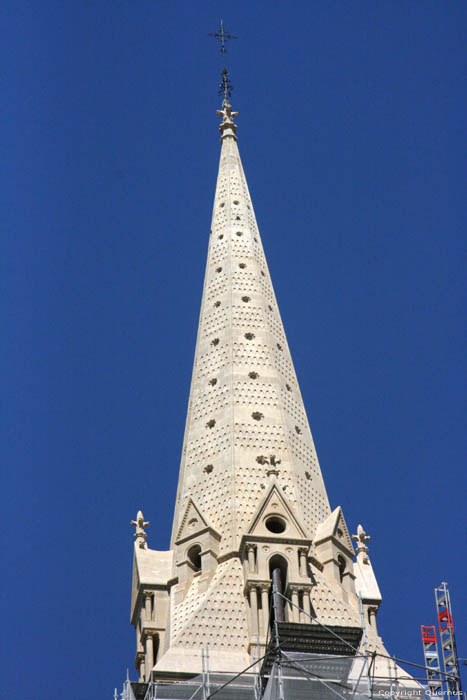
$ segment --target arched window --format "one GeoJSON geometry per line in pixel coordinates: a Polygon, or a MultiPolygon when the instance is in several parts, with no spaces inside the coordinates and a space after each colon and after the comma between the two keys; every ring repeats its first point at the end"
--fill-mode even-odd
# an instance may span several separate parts
{"type": "Polygon", "coordinates": [[[196,572],[201,570],[201,549],[200,545],[193,545],[188,551],[188,558],[196,572]]]}
{"type": "Polygon", "coordinates": [[[344,574],[346,567],[346,563],[344,558],[342,555],[338,555],[337,559],[338,561],[339,571],[340,581],[342,584],[344,574]]]}
{"type": "Polygon", "coordinates": [[[272,556],[269,562],[269,572],[271,580],[270,606],[271,612],[270,619],[272,624],[274,621],[274,606],[277,610],[278,618],[278,622],[282,622],[286,621],[286,607],[284,598],[278,595],[275,602],[275,606],[271,603],[274,603],[271,599],[274,583],[276,583],[279,589],[279,593],[285,594],[287,583],[287,571],[288,565],[286,559],[280,555],[277,554],[272,556]]]}

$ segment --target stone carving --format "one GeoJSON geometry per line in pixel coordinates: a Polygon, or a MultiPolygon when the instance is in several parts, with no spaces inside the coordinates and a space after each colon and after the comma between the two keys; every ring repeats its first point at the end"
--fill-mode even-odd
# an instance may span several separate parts
{"type": "Polygon", "coordinates": [[[259,455],[256,459],[256,461],[260,464],[265,465],[263,464],[268,464],[274,467],[280,464],[281,464],[281,460],[276,457],[276,455],[270,455],[270,457],[269,458],[263,455],[259,455]]]}
{"type": "Polygon", "coordinates": [[[235,133],[237,129],[237,125],[234,123],[233,119],[238,116],[238,112],[232,111],[232,108],[229,102],[224,102],[222,110],[217,110],[216,115],[222,117],[222,122],[219,126],[219,130],[222,134],[221,138],[228,136],[233,136],[235,139],[235,133]]]}
{"type": "Polygon", "coordinates": [[[359,524],[357,528],[357,534],[352,535],[352,539],[356,541],[357,545],[356,552],[357,550],[357,555],[362,552],[366,556],[364,556],[363,560],[366,564],[369,561],[368,556],[368,548],[366,544],[371,538],[371,537],[367,535],[361,524],[359,524]]]}
{"type": "Polygon", "coordinates": [[[136,543],[138,547],[142,549],[147,548],[146,542],[147,534],[144,529],[150,525],[149,521],[145,521],[143,514],[141,510],[139,510],[136,517],[136,520],[132,520],[130,524],[135,526],[136,530],[134,534],[135,543],[136,543]]]}

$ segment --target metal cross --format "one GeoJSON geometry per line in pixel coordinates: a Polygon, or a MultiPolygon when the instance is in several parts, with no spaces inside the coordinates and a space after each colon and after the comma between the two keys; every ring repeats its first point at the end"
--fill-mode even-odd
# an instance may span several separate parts
{"type": "Polygon", "coordinates": [[[223,20],[220,20],[220,28],[218,32],[214,33],[209,33],[209,35],[220,41],[221,46],[220,47],[221,54],[225,54],[227,50],[225,44],[226,41],[232,39],[237,39],[238,37],[226,33],[224,29],[223,20]]]}

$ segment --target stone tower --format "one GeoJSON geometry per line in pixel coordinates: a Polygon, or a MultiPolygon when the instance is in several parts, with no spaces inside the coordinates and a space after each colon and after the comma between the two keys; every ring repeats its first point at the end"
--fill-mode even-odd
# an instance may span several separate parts
{"type": "Polygon", "coordinates": [[[357,559],[341,507],[331,510],[271,280],[237,144],[235,116],[226,98],[220,111],[221,149],[202,301],[170,548],[167,552],[148,549],[143,515],[140,511],[133,523],[136,527],[131,618],[137,634],[136,666],[141,680],[174,678],[202,672],[202,650],[208,643],[211,671],[240,672],[251,664],[253,650],[265,648],[270,622],[271,570],[275,568],[281,571],[283,591],[290,601],[284,613],[291,626],[306,625],[315,619],[324,625],[357,630],[361,638],[362,610],[367,623],[367,648],[384,650],[374,622],[381,598],[368,555],[367,536],[359,525],[357,559]]]}

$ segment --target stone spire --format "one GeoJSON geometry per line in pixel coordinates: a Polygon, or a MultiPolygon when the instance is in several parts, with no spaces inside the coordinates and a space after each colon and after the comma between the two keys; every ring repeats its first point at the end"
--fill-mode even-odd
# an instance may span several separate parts
{"type": "Polygon", "coordinates": [[[205,516],[222,536],[220,547],[222,554],[237,550],[241,539],[262,498],[268,472],[270,455],[280,464],[278,483],[303,521],[309,536],[313,536],[317,524],[329,516],[330,510],[326,492],[267,265],[249,191],[237,144],[235,116],[228,99],[224,99],[222,109],[216,113],[221,117],[221,150],[195,356],[172,537],[173,546],[188,499],[193,498],[205,516]]]}
{"type": "MultiPolygon", "coordinates": [[[[203,668],[202,651],[209,645],[210,669],[215,672],[239,672],[249,666],[259,645],[262,654],[270,637],[269,601],[272,571],[282,574],[284,595],[292,602],[286,604],[286,622],[298,625],[316,618],[323,624],[361,628],[359,601],[356,592],[353,544],[340,506],[331,512],[316,452],[277,304],[237,144],[235,116],[226,92],[221,111],[221,148],[193,370],[181,460],[170,550],[165,552],[147,549],[144,517],[139,511],[136,522],[131,620],[137,631],[136,663],[141,680],[174,679],[179,673],[200,674],[203,668]]],[[[368,633],[368,648],[380,648],[375,626],[368,633]]],[[[376,588],[365,592],[365,603],[376,609],[376,588]]],[[[358,531],[359,547],[365,547],[365,533],[358,531]]],[[[365,585],[371,583],[364,565],[365,585]]]]}

